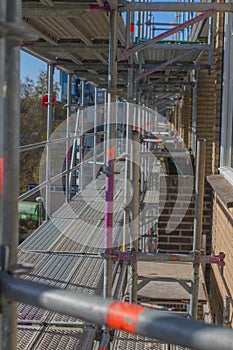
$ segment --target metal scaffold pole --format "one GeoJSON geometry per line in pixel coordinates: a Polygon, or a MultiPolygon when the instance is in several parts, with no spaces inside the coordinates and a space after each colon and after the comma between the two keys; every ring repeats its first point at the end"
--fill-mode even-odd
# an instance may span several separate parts
{"type": "Polygon", "coordinates": [[[110,256],[112,255],[112,240],[113,220],[113,216],[114,184],[114,168],[115,146],[115,114],[114,116],[116,99],[117,75],[116,59],[117,39],[117,10],[111,10],[110,15],[110,32],[109,55],[109,77],[108,86],[110,91],[108,98],[109,102],[108,110],[107,133],[106,165],[107,170],[106,175],[106,193],[105,216],[104,230],[105,246],[105,253],[106,257],[105,261],[104,286],[104,297],[111,297],[112,283],[112,260],[110,256]]]}
{"type": "MultiPolygon", "coordinates": [[[[116,128],[116,106],[117,70],[117,9],[110,10],[110,26],[109,49],[109,70],[108,87],[109,91],[108,96],[108,108],[107,129],[106,152],[106,197],[105,206],[104,229],[104,245],[105,249],[104,272],[104,279],[103,298],[112,298],[112,269],[113,227],[114,196],[114,168],[116,128]]],[[[109,349],[109,330],[105,327],[102,339],[99,347],[109,349]]]]}
{"type": "Polygon", "coordinates": [[[232,350],[233,338],[233,330],[225,327],[219,327],[195,320],[182,317],[178,317],[167,312],[148,308],[139,305],[127,303],[109,299],[104,299],[98,296],[90,295],[84,293],[56,288],[55,287],[37,283],[31,281],[18,278],[4,272],[0,272],[0,286],[3,292],[7,294],[11,300],[18,301],[26,304],[30,303],[32,305],[53,311],[82,319],[88,322],[105,325],[107,327],[164,341],[194,349],[201,350],[232,350]]]}
{"type": "MultiPolygon", "coordinates": [[[[67,139],[66,144],[66,171],[68,171],[70,167],[70,139],[69,141],[70,134],[70,130],[71,110],[71,95],[72,79],[72,75],[70,74],[68,74],[67,91],[67,110],[66,129],[66,135],[67,139]]],[[[69,202],[70,200],[70,190],[72,186],[72,173],[71,176],[71,184],[69,180],[70,176],[70,175],[68,172],[66,175],[66,202],[69,202]]]]}
{"type": "MultiPolygon", "coordinates": [[[[1,133],[3,133],[3,140],[1,137],[1,146],[3,144],[3,153],[1,156],[0,175],[1,179],[0,188],[3,203],[1,212],[2,216],[1,228],[2,232],[1,253],[1,269],[12,272],[16,269],[17,259],[18,231],[18,214],[19,172],[19,134],[20,104],[19,97],[20,93],[19,84],[19,51],[20,37],[16,34],[21,31],[21,1],[17,0],[13,1],[1,1],[1,16],[4,24],[10,24],[14,29],[15,35],[7,35],[4,43],[4,39],[1,39],[1,70],[3,81],[1,87],[3,94],[2,98],[1,117],[1,133]]],[[[17,307],[15,302],[9,301],[6,295],[1,299],[2,325],[1,349],[6,350],[11,350],[16,349],[17,336],[17,307]]]]}
{"type": "MultiPolygon", "coordinates": [[[[84,160],[84,158],[85,148],[84,150],[85,144],[84,125],[85,122],[84,117],[84,109],[81,112],[81,130],[79,151],[80,155],[80,160],[81,164],[84,160]]],[[[79,190],[82,191],[84,187],[84,165],[81,165],[79,172],[78,179],[79,177],[79,190]]],[[[83,80],[81,83],[81,106],[84,108],[85,104],[85,83],[83,80]]]]}
{"type": "MultiPolygon", "coordinates": [[[[133,77],[132,72],[132,68],[128,68],[128,78],[127,95],[127,99],[129,103],[127,103],[126,120],[126,155],[125,178],[125,187],[124,200],[125,204],[124,217],[124,231],[123,246],[126,250],[126,246],[129,241],[129,232],[130,210],[129,204],[130,198],[130,186],[128,185],[130,182],[130,144],[132,127],[131,123],[132,117],[132,106],[131,104],[133,99],[132,80],[133,77]]],[[[131,17],[129,11],[127,11],[126,16],[126,48],[130,48],[130,42],[131,38],[130,31],[131,17]]],[[[130,57],[127,63],[130,63],[131,59],[130,57]]]]}
{"type": "MultiPolygon", "coordinates": [[[[194,227],[193,250],[194,254],[200,255],[202,246],[202,226],[203,210],[204,190],[205,172],[206,150],[206,139],[200,139],[197,143],[197,150],[196,171],[195,194],[195,208],[194,227]]],[[[190,313],[193,318],[197,318],[198,302],[199,280],[199,276],[200,262],[193,262],[192,283],[192,291],[190,297],[190,313]]]]}
{"type": "Polygon", "coordinates": [[[98,102],[98,90],[96,86],[95,89],[95,95],[94,99],[95,103],[94,118],[94,146],[93,153],[94,157],[93,166],[93,180],[96,179],[96,171],[97,153],[97,118],[98,114],[97,110],[98,102]]]}
{"type": "Polygon", "coordinates": [[[131,253],[135,259],[132,259],[130,267],[130,302],[137,302],[137,286],[138,282],[137,263],[137,258],[139,239],[139,190],[140,192],[139,183],[139,179],[140,143],[140,137],[138,131],[132,131],[132,153],[131,157],[132,161],[132,177],[133,193],[133,197],[131,203],[131,210],[132,220],[130,224],[130,245],[131,253]]]}
{"type": "MultiPolygon", "coordinates": [[[[3,221],[3,217],[2,213],[3,207],[3,179],[4,157],[4,145],[3,141],[4,137],[4,103],[3,88],[1,88],[0,91],[0,244],[2,247],[3,237],[3,226],[2,228],[3,221]]],[[[3,87],[5,79],[4,74],[5,63],[4,65],[5,55],[5,40],[4,36],[0,38],[0,62],[3,62],[0,66],[0,86],[3,87]]],[[[6,13],[6,1],[4,0],[0,2],[0,21],[1,23],[5,23],[6,17],[5,19],[6,13]]],[[[0,315],[0,339],[2,339],[2,312],[0,315]]],[[[2,347],[2,343],[0,347],[1,349],[2,347]]]]}
{"type": "MultiPolygon", "coordinates": [[[[47,136],[46,157],[46,181],[49,181],[51,177],[51,147],[50,143],[51,131],[52,130],[51,126],[52,122],[52,101],[53,87],[53,83],[54,67],[51,63],[48,66],[48,99],[47,120],[47,136]]],[[[50,217],[51,213],[51,200],[50,183],[48,182],[46,186],[46,205],[45,203],[46,211],[46,217],[47,221],[50,217]]]]}

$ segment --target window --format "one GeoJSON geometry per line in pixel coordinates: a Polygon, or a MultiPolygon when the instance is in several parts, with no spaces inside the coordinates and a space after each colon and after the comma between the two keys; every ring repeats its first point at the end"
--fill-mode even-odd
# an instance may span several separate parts
{"type": "Polygon", "coordinates": [[[222,107],[222,113],[221,136],[220,161],[220,173],[229,181],[233,184],[233,121],[232,123],[233,115],[233,53],[233,16],[230,12],[225,14],[224,43],[223,73],[222,107]]]}

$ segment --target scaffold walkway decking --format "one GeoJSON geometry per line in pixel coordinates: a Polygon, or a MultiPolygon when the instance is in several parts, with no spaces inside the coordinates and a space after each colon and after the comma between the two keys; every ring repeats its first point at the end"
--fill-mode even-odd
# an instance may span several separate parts
{"type": "MultiPolygon", "coordinates": [[[[103,295],[103,260],[100,256],[104,249],[103,241],[105,190],[104,176],[100,176],[77,195],[68,203],[66,203],[53,214],[52,218],[41,226],[24,241],[19,247],[18,262],[34,265],[33,272],[25,278],[44,284],[69,290],[74,290],[93,295],[103,295]]],[[[18,349],[74,349],[91,349],[96,336],[97,327],[75,318],[62,315],[49,311],[43,310],[33,306],[20,304],[18,308],[18,349]]],[[[117,227],[114,231],[115,242],[120,242],[122,238],[123,211],[122,176],[124,161],[115,167],[121,170],[120,174],[116,175],[115,188],[115,209],[117,213],[113,224],[117,227]]]]}
{"type": "MultiPolygon", "coordinates": [[[[103,283],[104,259],[100,258],[104,250],[104,216],[105,194],[105,175],[100,175],[97,179],[92,181],[84,190],[75,196],[70,202],[66,203],[53,214],[51,219],[42,225],[19,246],[18,253],[18,262],[34,265],[34,270],[26,279],[48,285],[81,292],[93,295],[103,295],[103,283]]],[[[97,339],[99,328],[94,325],[76,318],[41,309],[30,305],[18,304],[18,350],[41,349],[77,349],[88,350],[93,348],[95,340],[97,339]]],[[[191,275],[192,263],[177,264],[166,262],[161,263],[155,262],[139,262],[138,264],[138,299],[140,303],[164,305],[168,308],[178,311],[180,306],[182,315],[187,315],[181,307],[186,308],[189,301],[189,293],[175,279],[183,279],[186,275],[186,282],[191,275]],[[175,280],[165,281],[169,278],[175,280]]],[[[123,180],[124,182],[125,161],[121,161],[116,164],[116,170],[120,173],[115,176],[114,219],[114,228],[113,235],[116,248],[121,245],[123,237],[124,191],[123,180]]],[[[112,349],[162,349],[166,350],[168,345],[145,337],[129,335],[123,332],[116,332],[113,338],[112,349]]],[[[148,204],[146,199],[153,191],[155,196],[148,202],[158,205],[157,196],[151,185],[151,176],[144,197],[144,203],[148,204]]],[[[207,303],[204,292],[200,282],[200,303],[207,303]]],[[[116,276],[120,276],[120,267],[115,263],[113,267],[116,276]]],[[[124,290],[120,292],[124,300],[128,300],[128,292],[124,290]]],[[[117,277],[112,285],[117,290],[117,277]]],[[[155,176],[158,183],[158,171],[155,176]]]]}

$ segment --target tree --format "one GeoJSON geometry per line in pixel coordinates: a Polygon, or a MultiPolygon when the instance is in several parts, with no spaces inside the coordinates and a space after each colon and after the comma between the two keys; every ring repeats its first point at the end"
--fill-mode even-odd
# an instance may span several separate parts
{"type": "MultiPolygon", "coordinates": [[[[20,101],[21,99],[20,136],[20,146],[46,141],[47,137],[47,109],[42,108],[41,103],[42,97],[47,91],[47,73],[42,71],[38,78],[36,85],[33,80],[27,77],[21,84],[20,101]]],[[[21,152],[20,157],[20,193],[26,192],[28,188],[28,184],[39,184],[39,169],[40,161],[44,148],[42,147],[37,149],[28,151],[21,152]]],[[[60,122],[66,118],[66,111],[63,107],[65,105],[57,102],[53,114],[52,131],[58,126],[59,122],[55,122],[55,120],[60,120],[60,122]]],[[[54,85],[54,93],[57,94],[59,90],[59,86],[56,82],[54,85]]]]}

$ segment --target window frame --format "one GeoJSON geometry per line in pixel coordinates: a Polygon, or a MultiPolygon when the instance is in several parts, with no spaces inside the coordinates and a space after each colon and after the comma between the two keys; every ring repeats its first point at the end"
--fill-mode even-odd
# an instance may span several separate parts
{"type": "Polygon", "coordinates": [[[220,156],[220,172],[227,180],[233,184],[233,159],[232,157],[233,131],[232,132],[233,124],[232,120],[233,118],[233,98],[232,94],[233,90],[233,59],[232,61],[233,53],[233,15],[230,13],[226,13],[224,21],[224,40],[223,67],[223,71],[222,94],[222,108],[221,115],[222,113],[221,124],[221,133],[220,156]]]}

